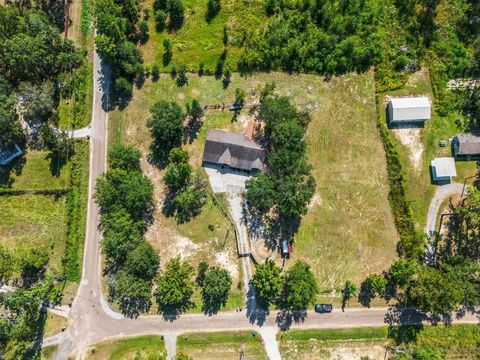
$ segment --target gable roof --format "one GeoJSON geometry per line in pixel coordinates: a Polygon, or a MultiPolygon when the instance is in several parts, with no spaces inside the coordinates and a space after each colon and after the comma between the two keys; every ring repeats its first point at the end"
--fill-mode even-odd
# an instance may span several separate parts
{"type": "Polygon", "coordinates": [[[480,155],[480,136],[469,133],[459,134],[454,138],[453,144],[456,155],[480,155]]]}
{"type": "Polygon", "coordinates": [[[265,150],[242,134],[237,134],[230,132],[215,130],[209,130],[207,135],[203,157],[202,161],[222,165],[227,165],[233,168],[250,171],[253,170],[263,170],[264,166],[265,150]]]}
{"type": "Polygon", "coordinates": [[[406,121],[423,120],[427,120],[431,118],[431,106],[428,97],[424,96],[418,97],[411,97],[391,98],[389,104],[391,118],[390,121],[406,121]]]}

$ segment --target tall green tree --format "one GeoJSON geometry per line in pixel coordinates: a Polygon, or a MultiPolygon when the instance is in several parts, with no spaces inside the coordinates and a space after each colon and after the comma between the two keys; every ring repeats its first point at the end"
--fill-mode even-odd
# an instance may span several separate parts
{"type": "Polygon", "coordinates": [[[151,146],[152,155],[155,160],[159,162],[164,162],[170,150],[181,145],[183,133],[183,121],[185,116],[177,103],[161,100],[154,104],[150,111],[151,112],[151,116],[147,123],[154,141],[151,146]]]}
{"type": "Polygon", "coordinates": [[[228,299],[230,290],[232,285],[232,279],[227,270],[216,267],[210,267],[206,273],[202,283],[201,291],[203,303],[203,310],[207,313],[217,313],[221,307],[225,305],[228,299]]]}
{"type": "Polygon", "coordinates": [[[167,265],[166,269],[162,272],[160,274],[157,280],[157,289],[155,293],[160,313],[181,313],[187,310],[192,306],[191,297],[193,295],[194,287],[194,283],[192,279],[194,271],[190,264],[181,260],[178,258],[173,258],[167,265]]]}
{"type": "Polygon", "coordinates": [[[140,313],[148,311],[151,305],[151,282],[137,277],[126,270],[121,269],[114,275],[114,279],[109,288],[109,296],[118,303],[122,313],[129,317],[137,317],[140,313]]]}
{"type": "Polygon", "coordinates": [[[282,288],[283,281],[281,275],[281,269],[271,260],[266,260],[264,264],[260,264],[256,266],[254,274],[252,278],[252,284],[255,289],[258,300],[263,306],[268,307],[269,304],[275,302],[282,288]]]}
{"type": "Polygon", "coordinates": [[[279,302],[280,307],[285,310],[290,310],[294,311],[299,310],[305,310],[314,303],[315,298],[319,291],[317,283],[309,265],[302,261],[298,261],[284,273],[284,283],[279,302]]]}
{"type": "Polygon", "coordinates": [[[152,206],[153,190],[153,186],[150,179],[138,171],[126,171],[122,169],[111,169],[101,178],[97,182],[95,189],[95,199],[103,213],[110,213],[122,208],[126,210],[131,216],[134,221],[143,221],[148,215],[152,206]]]}
{"type": "Polygon", "coordinates": [[[108,152],[108,160],[109,164],[112,169],[135,170],[140,170],[140,161],[141,155],[139,150],[132,146],[125,145],[117,141],[111,148],[108,152]]]}

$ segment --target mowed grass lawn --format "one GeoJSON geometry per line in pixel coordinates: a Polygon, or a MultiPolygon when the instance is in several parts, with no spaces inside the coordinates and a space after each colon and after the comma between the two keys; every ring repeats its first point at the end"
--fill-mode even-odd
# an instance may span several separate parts
{"type": "Polygon", "coordinates": [[[23,157],[15,161],[9,166],[0,171],[0,188],[10,188],[18,190],[28,190],[58,189],[62,189],[68,184],[69,170],[69,163],[63,166],[58,174],[52,171],[50,159],[47,158],[48,152],[28,149],[23,157]]]}
{"type": "Polygon", "coordinates": [[[362,356],[367,356],[372,359],[382,359],[385,352],[385,345],[389,343],[387,336],[387,327],[382,327],[378,328],[368,328],[305,330],[293,330],[279,333],[278,337],[280,352],[283,359],[288,360],[332,359],[358,359],[362,356]]]}
{"type": "Polygon", "coordinates": [[[96,345],[88,352],[87,359],[92,360],[131,360],[136,359],[137,354],[144,355],[151,355],[151,358],[162,359],[166,357],[166,352],[164,342],[160,336],[144,336],[118,340],[112,340],[103,342],[96,345]]]}
{"type": "Polygon", "coordinates": [[[268,358],[265,352],[263,342],[261,336],[257,333],[254,338],[251,331],[239,331],[236,332],[200,333],[189,333],[180,335],[177,339],[177,353],[184,353],[196,360],[239,360],[242,349],[247,359],[258,360],[267,360],[268,358]]]}
{"type": "Polygon", "coordinates": [[[66,220],[65,197],[63,196],[59,197],[43,195],[18,195],[14,196],[0,196],[0,207],[1,211],[0,222],[0,244],[12,250],[19,249],[37,248],[46,251],[49,255],[49,267],[46,274],[54,275],[58,275],[62,273],[62,266],[61,262],[65,249],[66,229],[65,218],[66,220]]]}
{"type": "MultiPolygon", "coordinates": [[[[414,130],[418,135],[413,141],[409,140],[403,141],[399,130],[390,130],[390,134],[397,144],[407,181],[406,187],[409,200],[415,216],[417,230],[423,233],[429,205],[437,186],[431,183],[430,168],[430,161],[437,157],[452,157],[450,145],[448,140],[459,133],[468,132],[467,123],[461,113],[451,113],[447,116],[443,117],[438,114],[435,107],[428,69],[425,68],[411,76],[403,88],[385,93],[380,95],[378,109],[381,121],[386,121],[384,108],[385,104],[385,96],[401,96],[424,95],[428,96],[432,103],[432,118],[426,121],[423,128],[414,130]],[[412,159],[412,154],[421,151],[421,157],[417,163],[412,159]],[[440,140],[447,140],[447,146],[442,148],[438,145],[440,140]]],[[[466,177],[474,175],[476,171],[476,161],[462,161],[456,163],[458,177],[453,178],[454,182],[463,183],[466,177]]]]}
{"type": "MultiPolygon", "coordinates": [[[[184,104],[196,97],[202,105],[231,104],[234,100],[236,87],[246,91],[246,106],[236,121],[232,123],[232,114],[227,110],[209,110],[196,140],[184,146],[189,152],[194,168],[200,168],[207,129],[215,128],[243,133],[247,127],[250,107],[259,102],[259,92],[267,82],[276,82],[276,94],[288,96],[297,107],[311,113],[312,121],[307,130],[308,155],[317,184],[316,194],[296,236],[292,257],[287,265],[298,259],[303,259],[311,265],[323,293],[332,294],[349,279],[358,283],[369,273],[381,271],[389,267],[396,255],[397,234],[387,197],[388,188],[384,150],[376,126],[376,113],[373,74],[371,72],[361,75],[347,75],[324,82],[322,77],[311,75],[290,75],[282,73],[257,74],[253,77],[244,77],[234,74],[230,86],[225,90],[221,82],[213,77],[188,75],[189,83],[180,89],[168,75],[162,75],[158,82],[147,81],[142,89],[135,89],[132,102],[122,111],[118,110],[110,114],[110,143],[121,141],[139,147],[144,155],[148,155],[151,139],[146,124],[150,115],[149,110],[154,103],[161,99],[178,102],[185,110],[184,104]]],[[[228,224],[220,211],[211,209],[205,218],[204,213],[189,223],[177,226],[174,220],[165,218],[158,210],[155,223],[150,229],[156,233],[150,240],[159,244],[160,254],[175,250],[177,254],[184,252],[185,246],[176,247],[171,239],[180,236],[189,238],[194,243],[210,243],[205,238],[208,223],[228,224]]],[[[157,197],[160,205],[163,194],[161,182],[162,172],[151,167],[144,158],[143,167],[152,178],[159,193],[157,197]]],[[[224,233],[216,231],[208,237],[222,239],[224,233]]]]}
{"type": "Polygon", "coordinates": [[[246,33],[259,31],[266,23],[266,17],[264,8],[265,2],[261,0],[222,0],[220,13],[208,24],[205,18],[208,1],[202,0],[184,0],[185,14],[185,20],[181,30],[171,33],[165,30],[161,33],[156,32],[153,11],[153,0],[148,0],[143,3],[145,8],[151,9],[151,15],[148,22],[150,39],[142,48],[146,66],[150,66],[156,63],[164,71],[169,71],[172,65],[184,65],[191,69],[198,69],[200,64],[203,63],[206,71],[213,73],[216,64],[224,49],[223,40],[224,30],[227,26],[229,38],[225,68],[236,69],[238,60],[242,51],[241,44],[246,33]],[[173,57],[169,66],[163,68],[162,57],[164,51],[163,41],[166,37],[173,42],[173,57]]]}

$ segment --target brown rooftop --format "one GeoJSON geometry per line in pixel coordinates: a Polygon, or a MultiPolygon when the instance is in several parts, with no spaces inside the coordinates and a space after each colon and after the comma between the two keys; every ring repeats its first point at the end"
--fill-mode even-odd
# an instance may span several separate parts
{"type": "Polygon", "coordinates": [[[249,171],[254,170],[263,170],[264,166],[265,151],[260,146],[243,135],[225,131],[215,130],[209,130],[206,138],[206,142],[202,161],[220,165],[226,165],[233,168],[249,171]]]}

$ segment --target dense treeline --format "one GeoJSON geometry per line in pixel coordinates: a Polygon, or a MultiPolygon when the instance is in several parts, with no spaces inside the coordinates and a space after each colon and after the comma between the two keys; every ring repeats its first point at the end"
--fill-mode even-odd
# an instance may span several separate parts
{"type": "Polygon", "coordinates": [[[10,146],[15,143],[22,144],[26,138],[18,121],[16,105],[26,121],[31,120],[38,120],[45,121],[55,116],[55,111],[58,101],[58,88],[54,86],[58,79],[68,77],[68,73],[79,66],[84,59],[84,55],[76,51],[71,41],[61,39],[59,29],[49,22],[49,15],[55,10],[43,5],[48,2],[39,1],[33,6],[0,6],[0,144],[10,146]],[[46,14],[41,10],[47,10],[46,14]]]}
{"type": "Polygon", "coordinates": [[[118,0],[100,0],[95,2],[96,12],[96,23],[97,35],[95,39],[96,46],[103,59],[110,65],[113,77],[113,86],[114,94],[121,100],[125,100],[130,97],[133,89],[132,82],[137,79],[143,78],[145,71],[143,64],[142,54],[136,45],[140,42],[144,42],[148,36],[148,27],[145,21],[141,19],[140,12],[140,6],[138,1],[118,0]]]}
{"type": "Polygon", "coordinates": [[[282,69],[287,71],[304,72],[315,72],[325,74],[343,73],[350,71],[364,71],[373,65],[378,64],[398,52],[395,46],[402,41],[397,20],[397,11],[391,1],[365,0],[344,1],[340,0],[317,0],[310,2],[292,2],[280,0],[268,0],[266,6],[266,13],[272,17],[264,31],[248,40],[247,47],[238,64],[239,70],[245,72],[258,69],[263,70],[282,69]],[[395,38],[390,35],[397,31],[395,38]]]}
{"type": "Polygon", "coordinates": [[[140,152],[133,147],[115,144],[109,152],[108,157],[110,168],[97,182],[95,190],[95,198],[101,210],[101,225],[103,232],[101,247],[106,260],[106,267],[105,271],[109,277],[109,296],[116,301],[124,314],[135,317],[149,309],[151,305],[151,287],[159,265],[159,259],[157,254],[150,244],[142,236],[150,221],[152,208],[153,187],[149,178],[142,174],[140,167],[140,152]]]}
{"type": "Polygon", "coordinates": [[[278,221],[285,231],[284,235],[291,236],[301,216],[307,212],[307,205],[315,192],[315,180],[310,173],[311,168],[306,159],[306,143],[304,139],[305,131],[310,119],[308,113],[300,112],[292,105],[287,97],[272,96],[274,84],[267,84],[262,94],[262,98],[257,117],[263,121],[264,125],[263,139],[267,148],[266,163],[268,167],[266,173],[261,173],[247,182],[246,200],[251,210],[258,215],[274,215],[272,218],[278,221]]]}

